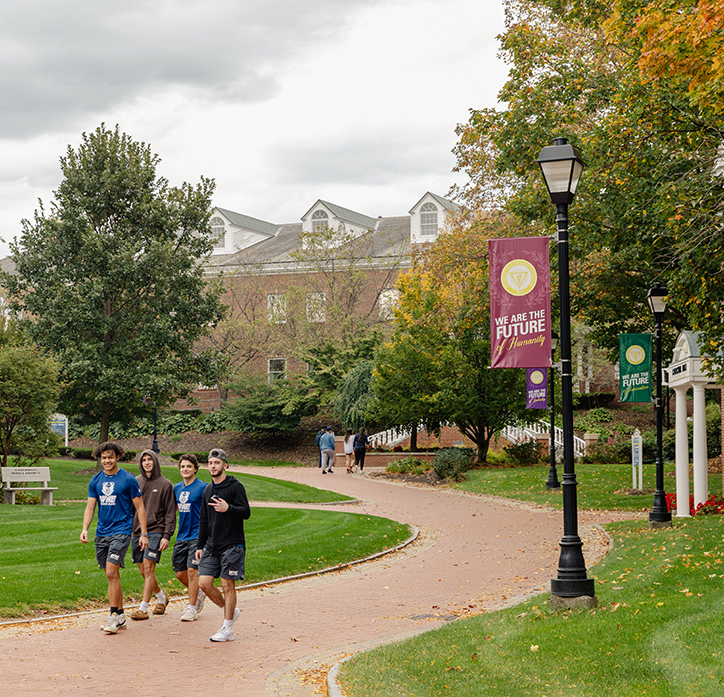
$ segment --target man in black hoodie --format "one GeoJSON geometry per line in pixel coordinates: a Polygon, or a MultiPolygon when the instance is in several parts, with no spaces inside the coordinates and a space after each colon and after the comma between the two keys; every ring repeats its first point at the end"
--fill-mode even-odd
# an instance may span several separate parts
{"type": "Polygon", "coordinates": [[[199,585],[209,599],[218,606],[224,608],[224,623],[221,629],[209,639],[213,642],[234,641],[234,623],[241,613],[236,607],[236,595],[235,580],[244,580],[245,550],[244,521],[250,517],[250,509],[244,486],[235,478],[227,475],[227,456],[224,450],[216,448],[210,451],[208,458],[208,468],[213,482],[206,487],[203,495],[198,534],[196,557],[199,563],[199,585]],[[214,578],[221,578],[222,594],[214,584],[214,578]]]}
{"type": "Polygon", "coordinates": [[[140,473],[136,478],[140,487],[142,499],[146,510],[148,533],[148,547],[143,551],[139,545],[140,525],[135,514],[132,541],[132,561],[137,565],[144,580],[142,604],[128,615],[134,620],[144,620],[149,618],[148,612],[151,596],[155,593],[157,601],[152,614],[159,615],[164,614],[168,600],[166,596],[161,590],[155,572],[156,565],[160,560],[161,552],[169,547],[170,539],[174,533],[176,524],[176,501],[172,483],[166,478],[162,476],[158,456],[151,450],[144,450],[141,454],[139,466],[140,473]]]}

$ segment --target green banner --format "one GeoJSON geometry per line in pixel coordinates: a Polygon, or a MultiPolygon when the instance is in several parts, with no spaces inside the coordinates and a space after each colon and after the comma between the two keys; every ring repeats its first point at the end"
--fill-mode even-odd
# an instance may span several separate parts
{"type": "Polygon", "coordinates": [[[620,334],[619,340],[620,354],[619,360],[620,366],[620,402],[651,402],[652,358],[652,343],[650,334],[620,334]]]}

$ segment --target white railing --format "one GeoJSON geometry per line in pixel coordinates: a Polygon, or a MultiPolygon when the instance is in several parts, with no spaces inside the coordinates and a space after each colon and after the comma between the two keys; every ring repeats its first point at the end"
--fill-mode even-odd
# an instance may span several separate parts
{"type": "Polygon", "coordinates": [[[369,441],[373,448],[380,447],[391,449],[411,436],[411,430],[402,428],[393,428],[368,436],[369,441]]]}
{"type": "MultiPolygon", "coordinates": [[[[507,427],[501,431],[501,435],[511,442],[516,443],[529,439],[536,439],[538,435],[550,435],[550,422],[539,421],[531,423],[523,423],[516,426],[511,426],[507,427]]],[[[586,445],[584,440],[574,435],[574,456],[581,457],[585,455],[586,445]]],[[[555,429],[555,442],[557,446],[563,446],[563,430],[556,426],[555,429]]]]}

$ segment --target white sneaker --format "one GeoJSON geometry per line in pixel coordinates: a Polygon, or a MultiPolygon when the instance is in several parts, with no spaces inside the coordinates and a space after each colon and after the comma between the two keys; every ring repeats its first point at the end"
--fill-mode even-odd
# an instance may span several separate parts
{"type": "Polygon", "coordinates": [[[187,622],[194,621],[198,619],[198,614],[196,608],[189,605],[182,614],[180,620],[187,622]]]}
{"type": "Polygon", "coordinates": [[[112,613],[108,618],[105,625],[102,627],[102,631],[112,634],[116,634],[119,629],[126,629],[126,617],[123,613],[119,615],[116,613],[112,613]]]}
{"type": "Polygon", "coordinates": [[[215,642],[223,642],[234,641],[234,633],[232,629],[223,626],[217,633],[210,637],[210,641],[215,642]]]}
{"type": "Polygon", "coordinates": [[[201,612],[204,606],[205,601],[207,596],[203,591],[199,589],[198,593],[197,600],[195,607],[197,614],[201,612]]]}

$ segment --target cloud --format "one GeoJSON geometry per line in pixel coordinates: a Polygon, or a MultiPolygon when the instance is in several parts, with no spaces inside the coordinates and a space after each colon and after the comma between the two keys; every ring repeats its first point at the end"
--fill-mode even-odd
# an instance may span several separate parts
{"type": "Polygon", "coordinates": [[[201,3],[196,0],[124,0],[123,4],[106,0],[26,0],[22,3],[4,3],[0,8],[0,88],[4,106],[0,114],[0,139],[28,138],[41,133],[72,129],[87,120],[87,115],[101,113],[143,97],[173,89],[182,90],[195,98],[211,102],[251,103],[272,98],[279,92],[279,73],[311,47],[332,39],[346,26],[359,9],[377,4],[380,0],[211,0],[201,3]]]}
{"type": "Polygon", "coordinates": [[[389,130],[382,132],[366,132],[362,135],[349,137],[338,136],[301,145],[286,145],[273,149],[271,156],[273,165],[277,172],[276,181],[285,184],[303,181],[311,185],[342,184],[367,185],[383,185],[411,175],[422,178],[430,174],[451,171],[454,161],[450,151],[455,138],[451,127],[448,132],[431,132],[389,130]]]}

